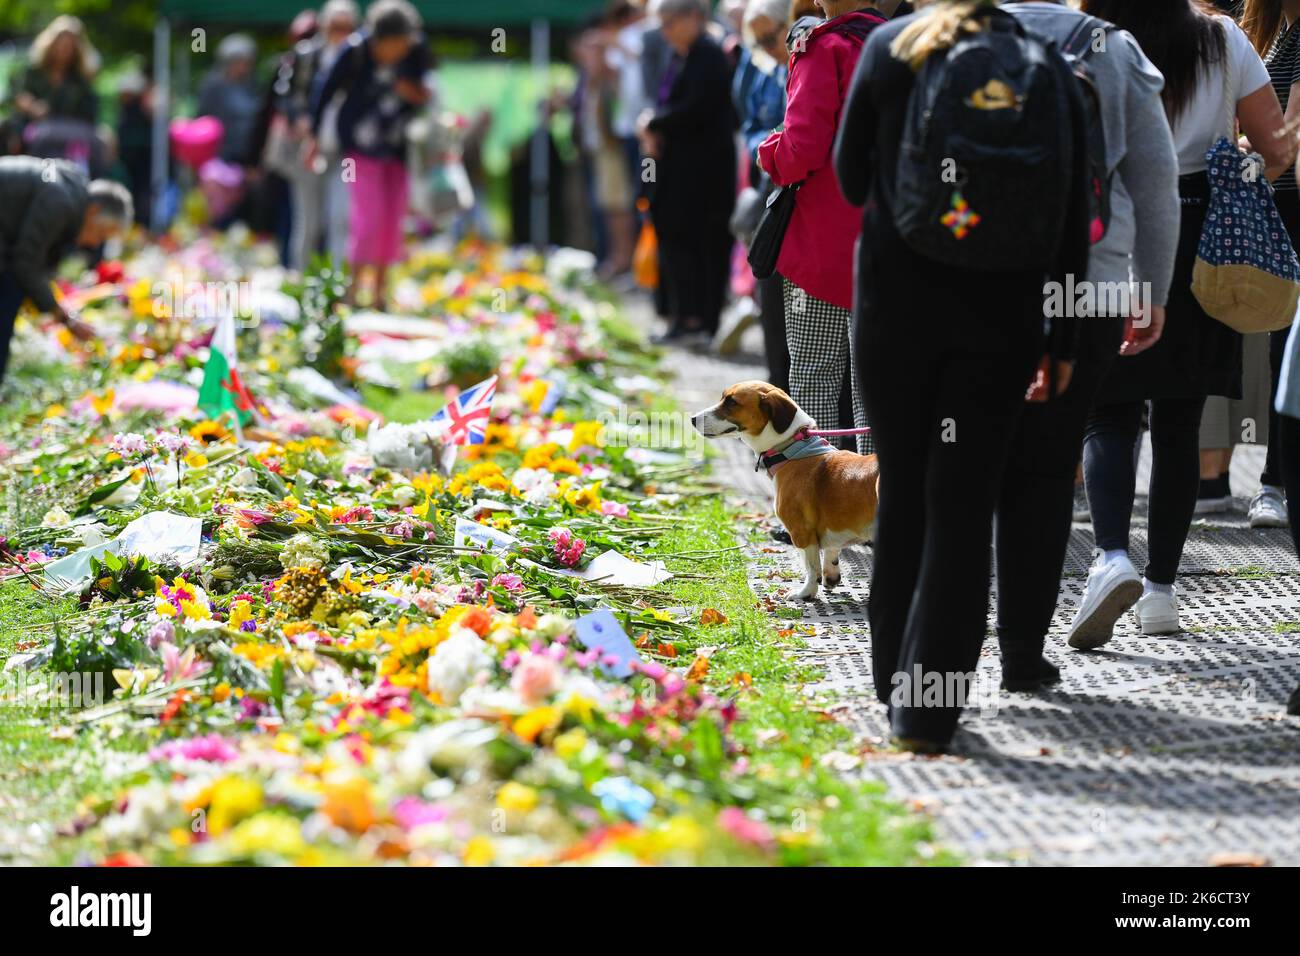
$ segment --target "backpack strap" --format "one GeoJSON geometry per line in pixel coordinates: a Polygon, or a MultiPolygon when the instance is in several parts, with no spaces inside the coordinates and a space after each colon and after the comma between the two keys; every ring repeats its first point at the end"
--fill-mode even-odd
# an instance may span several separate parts
{"type": "Polygon", "coordinates": [[[1068,57],[1079,60],[1086,60],[1093,53],[1092,41],[1095,31],[1099,29],[1107,33],[1114,28],[1112,24],[1092,16],[1086,16],[1080,20],[1075,29],[1061,46],[1061,53],[1068,57]]]}

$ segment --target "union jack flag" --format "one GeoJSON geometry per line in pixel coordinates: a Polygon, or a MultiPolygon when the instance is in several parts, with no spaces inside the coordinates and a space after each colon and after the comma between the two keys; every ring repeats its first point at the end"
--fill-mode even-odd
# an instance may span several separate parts
{"type": "Polygon", "coordinates": [[[443,409],[433,416],[432,421],[449,421],[448,435],[454,445],[472,445],[484,443],[498,377],[494,376],[461,393],[443,409]]]}

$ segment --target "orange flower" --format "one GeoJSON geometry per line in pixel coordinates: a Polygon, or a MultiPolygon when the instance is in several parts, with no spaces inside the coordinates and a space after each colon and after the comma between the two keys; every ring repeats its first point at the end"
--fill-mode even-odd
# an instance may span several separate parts
{"type": "Polygon", "coordinates": [[[491,615],[485,608],[474,607],[464,614],[457,623],[483,637],[487,634],[491,624],[491,615]]]}

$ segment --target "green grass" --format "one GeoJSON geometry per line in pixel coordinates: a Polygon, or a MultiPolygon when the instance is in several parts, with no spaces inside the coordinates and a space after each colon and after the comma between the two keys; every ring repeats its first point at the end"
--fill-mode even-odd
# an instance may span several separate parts
{"type": "MultiPolygon", "coordinates": [[[[19,671],[7,671],[0,686],[0,864],[42,862],[73,863],[78,849],[76,841],[61,840],[54,852],[55,829],[75,818],[78,801],[102,787],[105,751],[97,749],[87,734],[71,734],[65,712],[18,700],[19,671]]],[[[73,600],[51,601],[38,594],[22,579],[0,586],[0,668],[28,642],[52,639],[54,627],[76,611],[73,600]]],[[[28,687],[48,680],[47,668],[21,672],[28,687]]]]}
{"type": "Polygon", "coordinates": [[[732,530],[736,517],[717,495],[693,499],[683,512],[687,520],[659,541],[654,552],[663,555],[699,550],[716,552],[699,560],[666,558],[670,569],[685,575],[668,583],[673,603],[690,608],[697,617],[701,608],[715,608],[728,618],[726,624],[695,629],[689,638],[679,640],[678,666],[689,663],[697,646],[715,647],[706,684],[720,695],[737,694],[742,721],[735,726],[736,735],[752,764],[769,767],[773,779],[786,789],[796,807],[804,806],[809,825],[830,850],[830,862],[839,865],[905,865],[919,863],[953,865],[957,859],[928,845],[932,835],[929,823],[886,798],[883,783],[853,781],[820,763],[827,753],[853,750],[852,734],[846,726],[828,718],[820,704],[804,695],[802,688],[819,677],[817,671],[796,661],[793,651],[801,644],[794,633],[781,637],[782,624],[767,615],[748,584],[744,552],[728,549],[738,544],[732,530]],[[750,687],[740,687],[733,677],[747,673],[750,687]]]}
{"type": "Polygon", "coordinates": [[[406,390],[398,392],[372,385],[364,385],[361,391],[363,402],[370,409],[380,414],[389,422],[408,423],[429,419],[447,403],[440,392],[406,390]]]}

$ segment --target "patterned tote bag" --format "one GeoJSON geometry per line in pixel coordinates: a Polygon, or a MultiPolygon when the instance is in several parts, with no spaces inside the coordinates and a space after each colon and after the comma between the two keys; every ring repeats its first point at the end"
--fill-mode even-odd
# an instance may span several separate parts
{"type": "Polygon", "coordinates": [[[1263,160],[1256,153],[1248,156],[1237,147],[1235,109],[1231,80],[1225,68],[1224,92],[1229,118],[1229,135],[1218,140],[1207,153],[1210,201],[1193,271],[1192,291],[1207,314],[1240,333],[1268,332],[1288,327],[1295,316],[1300,295],[1300,263],[1274,203],[1272,188],[1263,175],[1263,160]]]}

